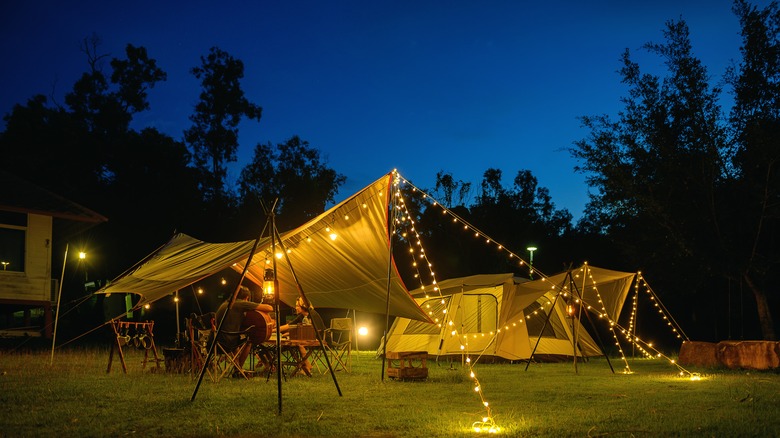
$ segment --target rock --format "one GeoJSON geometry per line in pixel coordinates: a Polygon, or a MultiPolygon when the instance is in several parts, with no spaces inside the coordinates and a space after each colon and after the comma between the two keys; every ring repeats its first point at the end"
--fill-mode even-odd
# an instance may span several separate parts
{"type": "Polygon", "coordinates": [[[721,364],[717,357],[717,350],[718,344],[709,342],[687,341],[682,344],[679,354],[678,361],[679,365],[688,366],[713,367],[719,367],[721,364]]]}

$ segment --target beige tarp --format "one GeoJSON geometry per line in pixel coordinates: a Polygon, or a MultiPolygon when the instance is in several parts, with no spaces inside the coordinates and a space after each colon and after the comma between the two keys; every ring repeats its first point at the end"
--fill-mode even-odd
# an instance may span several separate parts
{"type": "Polygon", "coordinates": [[[611,320],[617,321],[624,303],[635,277],[636,273],[616,271],[583,264],[578,268],[548,277],[523,283],[518,286],[520,293],[515,298],[521,301],[512,304],[516,312],[526,308],[528,304],[523,298],[536,293],[541,293],[561,291],[582,299],[585,304],[591,306],[599,312],[605,311],[611,320]]]}
{"type": "MultiPolygon", "coordinates": [[[[281,244],[277,243],[277,253],[281,254],[282,247],[287,250],[286,257],[276,259],[282,301],[291,306],[299,294],[296,278],[306,296],[315,307],[353,309],[360,311],[385,314],[389,287],[389,314],[423,321],[428,319],[406,289],[393,263],[389,258],[388,217],[393,174],[391,172],[299,228],[281,234],[281,244]]],[[[141,295],[140,304],[153,301],[226,268],[232,267],[239,272],[243,271],[254,241],[226,243],[206,243],[181,233],[151,255],[97,293],[132,293],[141,295]]],[[[274,265],[271,238],[262,239],[247,271],[247,279],[261,286],[265,269],[274,265]]]]}

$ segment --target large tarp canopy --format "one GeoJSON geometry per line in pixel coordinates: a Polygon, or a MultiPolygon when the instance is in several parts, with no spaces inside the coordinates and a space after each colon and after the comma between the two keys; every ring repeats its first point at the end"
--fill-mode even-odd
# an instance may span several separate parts
{"type": "MultiPolygon", "coordinates": [[[[427,317],[408,292],[399,275],[390,254],[390,242],[388,229],[389,201],[391,197],[394,173],[389,173],[357,193],[298,228],[280,234],[281,240],[271,239],[270,232],[260,240],[247,270],[246,279],[262,286],[265,271],[276,264],[281,300],[292,306],[302,290],[306,297],[315,307],[348,309],[383,314],[389,306],[390,315],[426,321],[427,317]]],[[[223,243],[205,242],[180,234],[96,293],[133,293],[141,296],[139,305],[154,301],[231,266],[235,271],[243,272],[255,241],[223,243]]]]}

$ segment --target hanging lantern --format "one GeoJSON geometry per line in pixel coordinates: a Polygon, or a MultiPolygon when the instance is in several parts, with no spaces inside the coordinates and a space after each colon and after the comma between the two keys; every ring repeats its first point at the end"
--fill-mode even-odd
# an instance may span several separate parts
{"type": "Polygon", "coordinates": [[[275,292],[275,279],[274,270],[270,268],[264,270],[263,294],[265,298],[274,298],[275,292]]]}

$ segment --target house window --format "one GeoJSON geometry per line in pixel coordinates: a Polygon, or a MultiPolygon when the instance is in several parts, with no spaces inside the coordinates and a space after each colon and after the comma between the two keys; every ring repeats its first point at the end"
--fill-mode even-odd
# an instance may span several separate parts
{"type": "Polygon", "coordinates": [[[24,272],[25,268],[25,240],[27,225],[27,214],[0,211],[0,270],[5,271],[24,272]]]}

